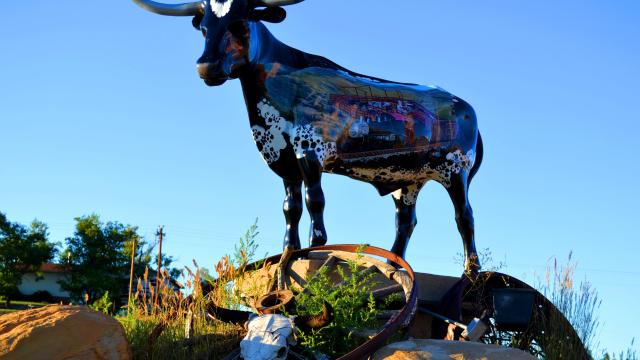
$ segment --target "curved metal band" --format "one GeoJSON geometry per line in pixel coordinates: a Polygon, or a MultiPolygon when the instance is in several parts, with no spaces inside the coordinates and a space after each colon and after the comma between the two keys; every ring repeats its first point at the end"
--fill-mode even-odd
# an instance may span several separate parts
{"type": "Polygon", "coordinates": [[[179,4],[164,4],[149,0],[133,0],[133,2],[146,10],[157,14],[171,16],[194,16],[200,14],[204,14],[204,2],[195,2],[179,4]]]}

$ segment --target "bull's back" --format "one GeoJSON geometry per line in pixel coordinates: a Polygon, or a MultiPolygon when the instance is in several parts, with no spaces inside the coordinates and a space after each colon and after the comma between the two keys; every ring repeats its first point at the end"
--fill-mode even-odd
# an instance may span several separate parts
{"type": "Polygon", "coordinates": [[[309,151],[314,151],[323,162],[326,171],[346,175],[356,179],[373,183],[387,184],[391,187],[408,183],[422,182],[433,179],[446,184],[450,171],[466,170],[473,163],[477,134],[477,122],[472,108],[465,102],[441,88],[397,83],[356,75],[340,70],[324,68],[308,68],[300,70],[291,70],[284,68],[279,75],[265,82],[276,108],[290,109],[291,125],[288,130],[291,146],[298,157],[309,151]]]}

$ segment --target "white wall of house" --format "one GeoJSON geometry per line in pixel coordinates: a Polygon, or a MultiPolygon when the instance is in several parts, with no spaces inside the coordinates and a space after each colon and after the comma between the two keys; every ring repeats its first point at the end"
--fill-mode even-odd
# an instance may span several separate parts
{"type": "Polygon", "coordinates": [[[53,297],[68,297],[71,295],[66,291],[62,290],[57,281],[64,279],[64,274],[60,273],[52,273],[46,272],[41,279],[36,281],[36,275],[31,273],[23,275],[22,282],[18,287],[20,292],[25,295],[30,295],[38,291],[48,291],[53,297]]]}

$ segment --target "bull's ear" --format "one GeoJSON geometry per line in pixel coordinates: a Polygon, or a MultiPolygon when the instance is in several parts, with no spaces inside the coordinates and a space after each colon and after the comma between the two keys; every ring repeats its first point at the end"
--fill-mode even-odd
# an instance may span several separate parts
{"type": "Polygon", "coordinates": [[[269,7],[262,9],[256,9],[252,10],[249,19],[255,21],[264,21],[272,23],[279,23],[283,21],[286,17],[286,12],[284,8],[278,6],[274,7],[269,7]]]}
{"type": "Polygon", "coordinates": [[[200,30],[200,26],[203,19],[204,15],[200,14],[198,14],[193,17],[192,22],[193,27],[197,30],[200,30]]]}

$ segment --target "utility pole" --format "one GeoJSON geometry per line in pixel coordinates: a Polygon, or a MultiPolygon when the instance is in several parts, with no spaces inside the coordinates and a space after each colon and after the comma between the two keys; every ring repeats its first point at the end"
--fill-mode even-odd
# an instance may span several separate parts
{"type": "Polygon", "coordinates": [[[162,260],[162,249],[163,235],[165,235],[163,231],[163,226],[160,226],[156,234],[159,238],[159,245],[157,270],[156,279],[156,284],[154,304],[154,311],[158,304],[158,295],[160,288],[159,283],[160,285],[160,276],[162,260]]]}
{"type": "Polygon", "coordinates": [[[134,264],[136,249],[136,239],[134,236],[132,243],[131,260],[130,275],[130,279],[128,297],[128,304],[127,311],[130,312],[131,301],[132,289],[133,278],[134,270],[134,264]]]}

